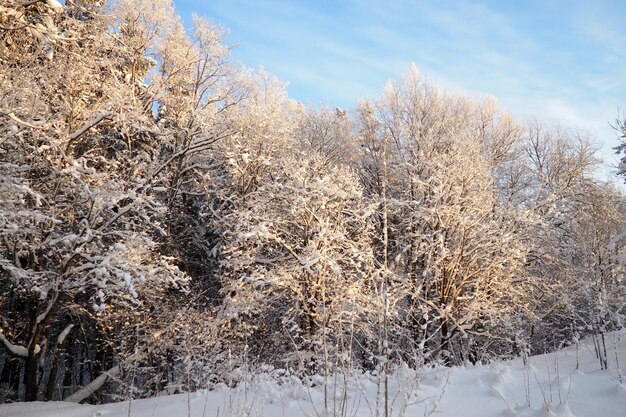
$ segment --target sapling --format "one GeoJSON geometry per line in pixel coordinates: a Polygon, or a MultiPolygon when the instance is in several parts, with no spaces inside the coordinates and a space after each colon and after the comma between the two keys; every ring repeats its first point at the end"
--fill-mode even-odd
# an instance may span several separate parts
{"type": "Polygon", "coordinates": [[[617,338],[614,333],[613,337],[614,347],[615,360],[616,364],[616,369],[620,385],[623,384],[623,378],[619,361],[618,349],[617,342],[617,338]]]}
{"type": "Polygon", "coordinates": [[[531,406],[530,384],[530,358],[529,358],[525,361],[524,368],[524,386],[526,399],[526,403],[529,409],[531,406]]]}

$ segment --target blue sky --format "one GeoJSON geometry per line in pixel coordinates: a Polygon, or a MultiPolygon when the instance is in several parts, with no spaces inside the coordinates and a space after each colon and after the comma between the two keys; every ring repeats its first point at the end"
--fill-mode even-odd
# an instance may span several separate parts
{"type": "Polygon", "coordinates": [[[613,161],[611,148],[617,144],[617,136],[608,123],[618,117],[618,108],[626,109],[626,0],[590,0],[585,1],[523,0],[481,1],[353,0],[343,1],[215,0],[203,1],[173,0],[187,22],[192,11],[228,29],[227,43],[234,45],[233,57],[250,67],[262,66],[289,84],[287,88],[291,97],[304,102],[323,103],[350,109],[359,98],[377,99],[388,80],[399,78],[414,62],[424,75],[446,90],[479,96],[491,95],[521,120],[531,114],[546,120],[557,120],[589,130],[602,146],[601,155],[613,161]]]}

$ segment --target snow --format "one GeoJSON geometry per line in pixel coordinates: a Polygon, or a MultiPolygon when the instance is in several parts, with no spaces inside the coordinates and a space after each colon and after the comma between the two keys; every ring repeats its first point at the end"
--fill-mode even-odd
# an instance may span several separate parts
{"type": "MultiPolygon", "coordinates": [[[[0,341],[2,341],[7,350],[13,354],[17,356],[24,357],[28,357],[28,350],[26,347],[13,344],[0,332],[0,341]]],[[[35,355],[41,351],[41,347],[37,344],[34,349],[35,355]]]]}
{"type": "MultiPolygon", "coordinates": [[[[521,359],[496,364],[447,368],[430,368],[414,371],[407,368],[399,369],[389,378],[391,416],[500,417],[584,417],[589,416],[624,417],[626,408],[626,386],[621,382],[619,364],[626,364],[626,332],[608,334],[607,349],[611,351],[608,370],[601,370],[590,339],[555,353],[531,357],[526,366],[521,359]]],[[[378,397],[380,414],[376,414],[377,400],[377,377],[370,375],[351,375],[345,380],[340,376],[331,379],[327,385],[328,401],[328,413],[324,413],[323,377],[318,377],[316,386],[311,389],[295,378],[283,376],[280,383],[266,373],[250,378],[248,382],[235,388],[220,386],[214,390],[94,406],[54,402],[17,403],[0,406],[0,417],[73,417],[116,416],[149,417],[188,416],[207,417],[213,416],[296,417],[334,415],[357,416],[382,416],[381,397],[378,397]],[[347,386],[347,396],[341,396],[347,386]],[[346,399],[342,410],[342,398],[346,399]]]]}
{"type": "Polygon", "coordinates": [[[0,341],[2,341],[7,349],[12,353],[17,356],[23,357],[27,357],[28,355],[28,351],[25,347],[17,345],[11,344],[1,332],[0,334],[0,341]]]}

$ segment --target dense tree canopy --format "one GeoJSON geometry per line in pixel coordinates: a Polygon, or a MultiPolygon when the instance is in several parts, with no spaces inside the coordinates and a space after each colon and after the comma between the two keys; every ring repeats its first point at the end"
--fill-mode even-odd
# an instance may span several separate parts
{"type": "Polygon", "coordinates": [[[398,82],[390,82],[378,101],[357,103],[354,110],[307,106],[289,99],[280,80],[262,70],[249,70],[232,61],[221,29],[198,17],[187,31],[169,0],[120,0],[110,3],[6,0],[0,9],[0,401],[55,399],[100,401],[204,387],[223,381],[234,382],[239,366],[270,365],[303,375],[356,368],[388,372],[391,366],[485,361],[550,350],[591,333],[596,337],[600,361],[607,364],[603,333],[624,326],[624,206],[621,192],[594,179],[594,144],[583,132],[534,120],[522,124],[492,101],[447,94],[425,79],[415,67],[398,82]]]}

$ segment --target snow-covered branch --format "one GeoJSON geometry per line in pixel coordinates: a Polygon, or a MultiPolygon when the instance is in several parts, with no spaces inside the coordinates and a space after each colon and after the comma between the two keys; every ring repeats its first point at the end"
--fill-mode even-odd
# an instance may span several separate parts
{"type": "MultiPolygon", "coordinates": [[[[11,354],[24,358],[28,358],[28,349],[24,346],[12,344],[5,336],[1,331],[0,333],[0,339],[3,343],[6,348],[11,354]]],[[[34,353],[37,354],[41,351],[41,347],[37,344],[35,347],[34,353]]]]}
{"type": "Polygon", "coordinates": [[[87,385],[68,397],[62,401],[80,403],[99,390],[109,379],[114,378],[122,371],[119,365],[116,365],[108,370],[97,377],[87,385]]]}

